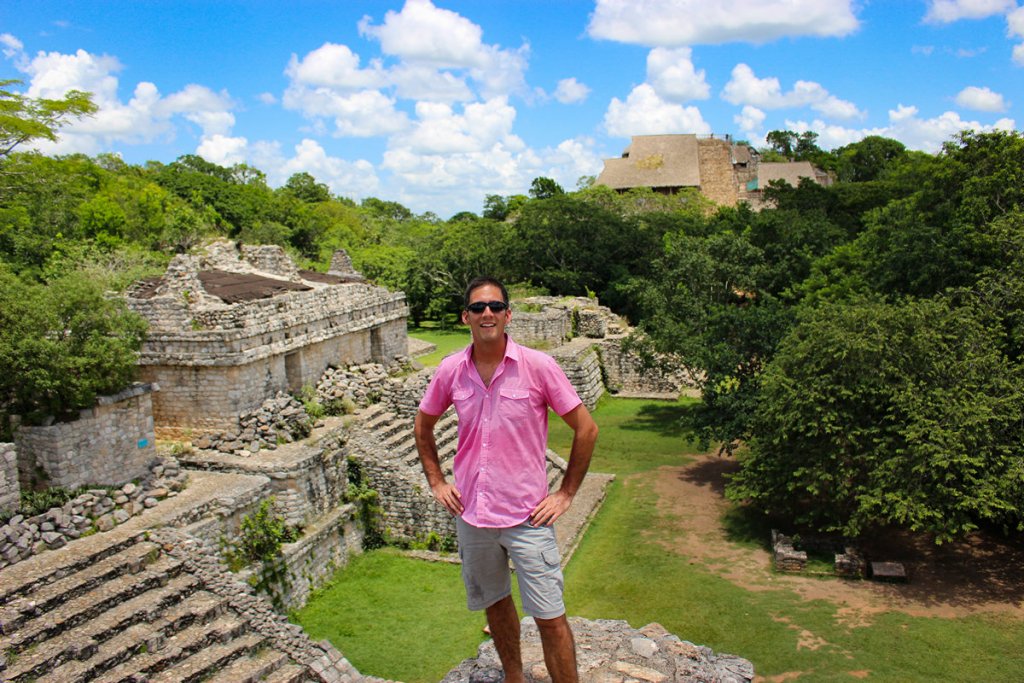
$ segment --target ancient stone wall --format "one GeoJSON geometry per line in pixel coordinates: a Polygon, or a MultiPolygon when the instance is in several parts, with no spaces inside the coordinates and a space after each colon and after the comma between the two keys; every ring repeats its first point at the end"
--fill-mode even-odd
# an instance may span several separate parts
{"type": "Polygon", "coordinates": [[[307,526],[342,502],[348,485],[346,455],[347,430],[342,423],[312,442],[306,441],[277,449],[273,458],[244,458],[215,451],[199,450],[179,455],[180,463],[192,469],[260,475],[269,479],[269,488],[264,494],[275,498],[275,510],[292,526],[307,526]]]}
{"type": "Polygon", "coordinates": [[[696,386],[684,370],[667,370],[663,367],[645,368],[639,357],[623,350],[623,343],[625,338],[621,336],[602,340],[598,343],[607,389],[613,393],[636,394],[663,394],[677,397],[683,388],[696,386]]]}
{"type": "Polygon", "coordinates": [[[94,408],[80,411],[79,419],[45,426],[20,426],[15,433],[20,483],[23,488],[36,485],[57,486],[71,489],[91,484],[120,485],[146,475],[150,463],[155,459],[154,422],[151,397],[157,388],[149,384],[137,384],[117,394],[99,398],[94,408]]]}
{"type": "Polygon", "coordinates": [[[538,312],[518,310],[514,302],[512,319],[506,329],[509,335],[519,343],[530,346],[545,347],[549,348],[559,346],[572,336],[572,325],[570,312],[565,310],[548,308],[538,312]]]}
{"type": "Polygon", "coordinates": [[[592,340],[578,339],[549,352],[551,356],[555,358],[587,408],[591,410],[596,406],[598,401],[605,391],[602,378],[601,359],[592,340]]]}
{"type": "Polygon", "coordinates": [[[737,203],[738,197],[737,181],[732,161],[732,151],[730,141],[720,138],[698,139],[698,161],[700,172],[700,191],[708,198],[720,205],[733,206],[737,203]]]}
{"type": "Polygon", "coordinates": [[[20,487],[18,477],[17,457],[15,443],[0,443],[0,511],[13,512],[20,507],[20,487]]]}
{"type": "Polygon", "coordinates": [[[293,543],[285,544],[282,549],[289,575],[289,581],[281,597],[285,610],[298,609],[305,605],[310,593],[332,577],[336,570],[348,564],[349,555],[362,552],[363,530],[355,518],[356,508],[350,503],[336,508],[322,516],[313,527],[306,528],[301,539],[293,543]]]}
{"type": "MultiPolygon", "coordinates": [[[[454,538],[456,533],[454,519],[446,510],[435,501],[427,485],[417,458],[385,450],[380,442],[371,435],[365,434],[353,438],[350,444],[350,451],[359,461],[366,483],[378,493],[383,525],[386,536],[392,540],[409,542],[420,541],[432,533],[442,538],[447,537],[454,538]]],[[[407,430],[411,433],[412,425],[411,420],[405,420],[407,430]]]]}

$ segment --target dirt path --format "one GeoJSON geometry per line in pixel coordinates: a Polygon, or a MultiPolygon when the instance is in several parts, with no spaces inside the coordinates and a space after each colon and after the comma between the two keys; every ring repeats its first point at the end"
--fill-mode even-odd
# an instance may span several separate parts
{"type": "Polygon", "coordinates": [[[634,476],[644,478],[656,491],[660,512],[679,519],[680,535],[672,542],[673,551],[701,562],[736,585],[754,591],[789,589],[809,600],[826,600],[837,604],[837,620],[850,627],[870,625],[874,615],[895,609],[913,616],[954,617],[983,613],[1002,613],[1024,618],[1024,581],[1020,572],[1024,564],[1024,547],[1004,545],[977,534],[960,543],[937,546],[925,539],[894,535],[873,549],[873,558],[904,561],[912,580],[906,584],[884,584],[868,581],[843,581],[776,573],[770,570],[771,558],[766,550],[742,548],[728,541],[719,519],[726,506],[723,496],[724,474],[737,467],[733,459],[704,456],[685,467],[668,467],[634,476]]]}

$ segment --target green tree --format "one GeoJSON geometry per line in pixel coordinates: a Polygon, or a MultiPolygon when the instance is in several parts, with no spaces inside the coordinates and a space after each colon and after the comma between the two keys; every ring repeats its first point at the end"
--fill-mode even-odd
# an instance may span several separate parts
{"type": "Polygon", "coordinates": [[[1019,450],[1024,414],[1024,386],[1021,372],[989,341],[997,332],[975,308],[951,306],[947,300],[908,300],[894,304],[872,301],[822,305],[809,311],[781,343],[763,378],[757,405],[755,436],[727,490],[731,499],[746,501],[761,510],[819,530],[858,536],[885,524],[932,533],[939,542],[962,535],[986,520],[1022,526],[1021,490],[1024,485],[1024,462],[1019,450]]]}
{"type": "Polygon", "coordinates": [[[92,101],[91,94],[76,90],[69,90],[62,99],[30,98],[11,90],[11,86],[20,85],[22,81],[9,79],[0,81],[0,158],[5,157],[13,152],[16,147],[40,139],[55,141],[59,129],[71,120],[91,115],[97,111],[97,107],[92,101]]]}
{"type": "Polygon", "coordinates": [[[331,194],[327,185],[319,182],[310,174],[305,171],[291,175],[285,185],[281,188],[281,192],[288,194],[306,203],[317,203],[331,200],[331,194]]]}
{"type": "Polygon", "coordinates": [[[529,192],[529,196],[534,199],[545,199],[565,194],[564,190],[557,182],[550,178],[544,177],[537,177],[532,182],[529,192]]]}
{"type": "Polygon", "coordinates": [[[62,417],[93,405],[97,396],[123,390],[135,376],[137,357],[146,325],[138,315],[128,310],[122,298],[106,296],[102,282],[93,275],[77,272],[67,274],[44,285],[24,282],[0,266],[0,365],[6,369],[0,376],[0,394],[8,411],[24,415],[31,422],[47,414],[62,417]]]}

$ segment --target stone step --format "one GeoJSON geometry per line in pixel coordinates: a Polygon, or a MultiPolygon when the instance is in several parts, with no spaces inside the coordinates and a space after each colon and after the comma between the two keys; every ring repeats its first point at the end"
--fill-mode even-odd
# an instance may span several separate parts
{"type": "MultiPolygon", "coordinates": [[[[151,623],[169,607],[190,604],[200,584],[198,579],[188,574],[182,574],[173,578],[166,584],[125,601],[91,619],[83,620],[80,612],[64,608],[35,621],[10,636],[0,639],[0,650],[18,653],[16,669],[36,675],[42,674],[73,658],[78,658],[86,644],[101,642],[137,623],[151,623]],[[79,623],[72,628],[68,623],[79,623]]],[[[64,606],[75,607],[70,602],[64,606]]]]}
{"type": "MultiPolygon", "coordinates": [[[[457,419],[437,424],[435,428],[435,440],[441,460],[453,458],[457,447],[457,419]]],[[[407,448],[403,451],[394,451],[405,465],[412,468],[420,463],[414,439],[410,434],[410,441],[406,443],[407,448]]]]}
{"type": "Polygon", "coordinates": [[[309,680],[316,680],[307,675],[306,668],[298,664],[288,664],[269,674],[265,678],[261,679],[263,683],[302,683],[309,680]]]}
{"type": "MultiPolygon", "coordinates": [[[[240,657],[208,678],[206,683],[253,683],[266,680],[268,676],[291,664],[290,659],[285,653],[271,648],[263,648],[258,650],[250,656],[240,657]]],[[[300,673],[304,672],[303,667],[297,667],[300,673]]]]}
{"type": "Polygon", "coordinates": [[[68,575],[92,566],[111,555],[118,553],[136,544],[143,537],[140,532],[125,532],[119,529],[111,532],[95,534],[73,541],[61,549],[37,555],[15,565],[4,569],[4,579],[0,588],[0,605],[8,606],[15,600],[68,575]]]}
{"type": "Polygon", "coordinates": [[[186,659],[170,669],[165,670],[147,679],[152,683],[194,683],[207,680],[213,673],[229,665],[239,658],[249,655],[265,645],[265,638],[261,635],[253,633],[233,636],[217,643],[207,645],[193,653],[186,659]]]}
{"type": "Polygon", "coordinates": [[[55,612],[80,613],[81,620],[89,619],[115,603],[129,598],[162,583],[181,570],[181,561],[161,556],[158,545],[145,542],[103,560],[93,566],[54,582],[25,597],[19,598],[0,610],[0,629],[5,635],[12,634],[40,615],[51,618],[55,612]],[[64,606],[70,604],[70,608],[62,610],[64,606]]]}
{"type": "Polygon", "coordinates": [[[245,631],[247,625],[231,615],[223,615],[208,623],[194,623],[173,634],[165,632],[174,625],[166,623],[155,625],[135,625],[100,644],[91,657],[83,661],[71,661],[53,670],[48,678],[63,683],[113,683],[121,681],[151,680],[150,674],[177,667],[178,663],[215,642],[226,642],[245,631]]]}
{"type": "MultiPolygon", "coordinates": [[[[159,670],[173,665],[182,650],[174,651],[168,649],[167,644],[177,638],[176,634],[190,628],[192,633],[202,633],[205,625],[219,618],[223,618],[227,611],[227,603],[222,597],[204,591],[199,591],[151,623],[151,635],[138,646],[138,652],[135,656],[103,673],[90,683],[109,683],[144,678],[147,671],[159,670]]],[[[226,623],[234,623],[232,617],[228,616],[226,623]]]]}

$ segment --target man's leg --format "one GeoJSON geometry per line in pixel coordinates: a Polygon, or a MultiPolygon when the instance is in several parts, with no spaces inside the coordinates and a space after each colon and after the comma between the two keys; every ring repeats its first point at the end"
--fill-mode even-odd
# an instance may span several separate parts
{"type": "Polygon", "coordinates": [[[553,683],[578,683],[578,674],[573,633],[565,615],[561,616],[551,619],[534,618],[540,633],[546,666],[553,683]]]}
{"type": "Polygon", "coordinates": [[[505,676],[505,683],[524,683],[520,638],[520,621],[512,597],[507,596],[486,609],[486,614],[491,633],[505,676]]]}

